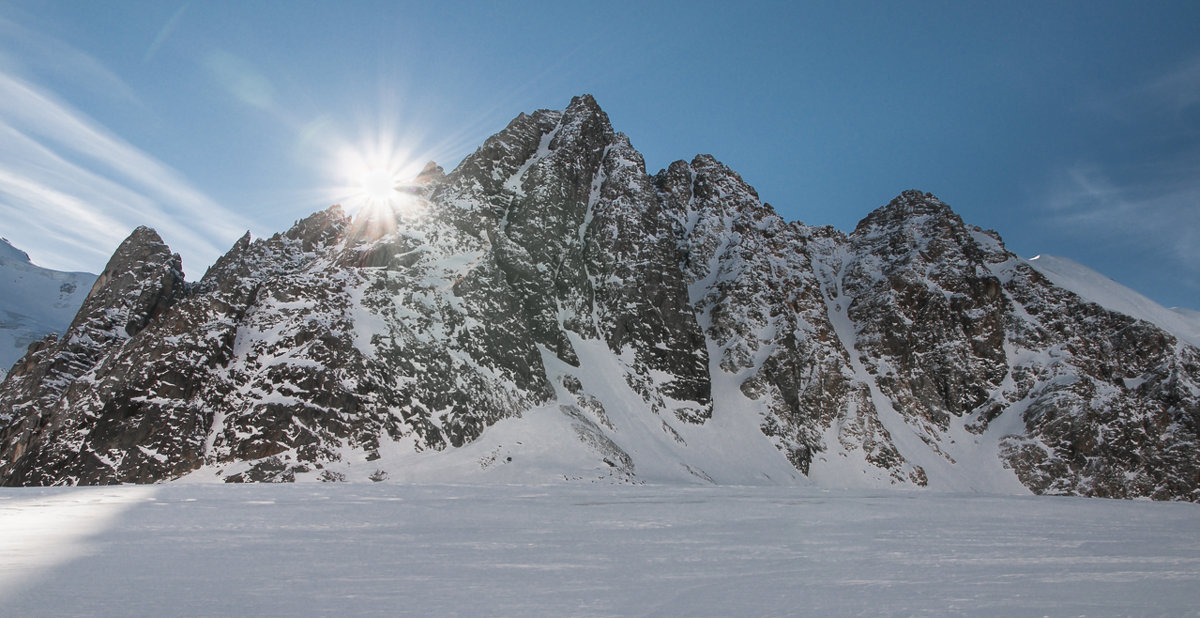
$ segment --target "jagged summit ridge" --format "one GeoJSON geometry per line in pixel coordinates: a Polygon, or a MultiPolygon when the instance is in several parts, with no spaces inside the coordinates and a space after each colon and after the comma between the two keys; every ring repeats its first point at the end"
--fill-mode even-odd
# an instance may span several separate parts
{"type": "Polygon", "coordinates": [[[1006,249],[998,235],[969,225],[933,195],[910,190],[865,217],[851,234],[784,220],[735,172],[707,154],[676,162],[651,177],[641,156],[586,94],[563,109],[521,114],[447,174],[433,163],[405,193],[421,207],[349,217],[335,206],[267,239],[242,238],[195,283],[185,283],[178,259],[151,231],[140,228],[121,246],[65,338],[32,350],[0,387],[0,479],[9,484],[143,482],[189,476],[233,481],[345,480],[576,480],[914,486],[1196,500],[1200,353],[1158,327],[1100,307],[1056,286],[1006,249]]]}

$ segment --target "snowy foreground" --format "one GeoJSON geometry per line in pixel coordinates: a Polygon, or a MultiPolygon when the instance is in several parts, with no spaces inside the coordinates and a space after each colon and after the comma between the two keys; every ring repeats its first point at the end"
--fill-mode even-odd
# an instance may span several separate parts
{"type": "Polygon", "coordinates": [[[0,490],[0,613],[10,616],[45,615],[463,615],[958,615],[1200,615],[1200,505],[1065,498],[933,494],[915,491],[832,491],[808,488],[617,486],[418,486],[389,484],[175,485],[0,490]]]}

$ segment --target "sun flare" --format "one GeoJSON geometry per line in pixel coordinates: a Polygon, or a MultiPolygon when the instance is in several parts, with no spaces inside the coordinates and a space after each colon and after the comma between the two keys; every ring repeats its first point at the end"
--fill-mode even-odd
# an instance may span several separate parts
{"type": "Polygon", "coordinates": [[[371,218],[379,218],[391,215],[401,217],[417,214],[419,200],[407,186],[419,169],[405,153],[386,144],[378,144],[373,146],[345,147],[338,154],[335,167],[339,183],[334,192],[336,200],[354,214],[362,214],[371,218]]]}
{"type": "Polygon", "coordinates": [[[371,201],[384,203],[395,198],[398,194],[397,187],[399,183],[397,176],[387,169],[367,169],[360,179],[361,190],[367,199],[371,201]]]}
{"type": "Polygon", "coordinates": [[[370,241],[382,238],[412,224],[425,216],[426,204],[414,182],[421,169],[408,149],[397,146],[395,140],[377,136],[357,144],[343,143],[329,169],[337,179],[337,185],[333,188],[332,197],[352,215],[351,234],[357,241],[370,241]]]}

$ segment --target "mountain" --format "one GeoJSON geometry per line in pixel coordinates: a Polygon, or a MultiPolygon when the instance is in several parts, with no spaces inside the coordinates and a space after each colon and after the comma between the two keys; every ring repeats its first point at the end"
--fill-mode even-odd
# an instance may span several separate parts
{"type": "Polygon", "coordinates": [[[1067,258],[1043,254],[1030,258],[1029,263],[1056,285],[1075,293],[1082,298],[1111,310],[1155,324],[1182,340],[1194,346],[1200,346],[1200,313],[1182,308],[1166,308],[1138,293],[1089,268],[1067,258]]]}
{"type": "Polygon", "coordinates": [[[52,333],[62,333],[67,328],[97,276],[87,273],[59,272],[34,265],[27,254],[13,246],[6,238],[0,238],[0,379],[4,376],[13,363],[22,357],[30,344],[52,333]]]}
{"type": "Polygon", "coordinates": [[[1200,350],[1165,329],[1067,290],[1006,249],[998,234],[966,224],[949,206],[927,193],[907,191],[865,217],[851,233],[784,220],[733,171],[706,154],[648,175],[642,158],[589,95],[560,110],[521,114],[447,175],[433,163],[394,205],[367,207],[351,219],[338,206],[312,215],[268,239],[242,238],[196,282],[185,281],[180,260],[152,230],[140,227],[119,247],[64,336],[33,347],[0,386],[0,479],[7,484],[150,482],[181,477],[232,481],[381,480],[804,483],[1200,500],[1200,350]]]}

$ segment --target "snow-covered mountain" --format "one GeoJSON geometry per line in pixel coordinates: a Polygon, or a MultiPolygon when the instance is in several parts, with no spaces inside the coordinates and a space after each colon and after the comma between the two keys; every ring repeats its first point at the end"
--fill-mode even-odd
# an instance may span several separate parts
{"type": "Polygon", "coordinates": [[[1200,500],[1200,349],[1157,325],[1114,310],[1060,286],[1005,248],[998,234],[970,226],[933,195],[910,190],[866,216],[852,233],[785,221],[734,172],[706,154],[649,176],[641,156],[589,96],[582,96],[563,110],[521,114],[447,175],[432,164],[400,203],[347,216],[337,207],[314,214],[269,239],[242,238],[196,282],[184,282],[180,260],[152,230],[139,227],[118,249],[66,334],[32,349],[0,387],[0,477],[7,484],[146,482],[179,477],[233,481],[382,480],[807,483],[1200,500]]]}
{"type": "Polygon", "coordinates": [[[21,358],[30,344],[52,333],[62,333],[71,322],[97,276],[87,273],[63,272],[47,269],[34,265],[27,254],[13,246],[6,238],[0,238],[0,379],[5,375],[14,362],[21,358]]]}
{"type": "Polygon", "coordinates": [[[1099,273],[1083,265],[1064,257],[1042,254],[1028,260],[1031,265],[1058,286],[1071,291],[1088,301],[1093,302],[1110,310],[1152,323],[1194,346],[1200,346],[1200,312],[1182,308],[1167,308],[1099,273]]]}

